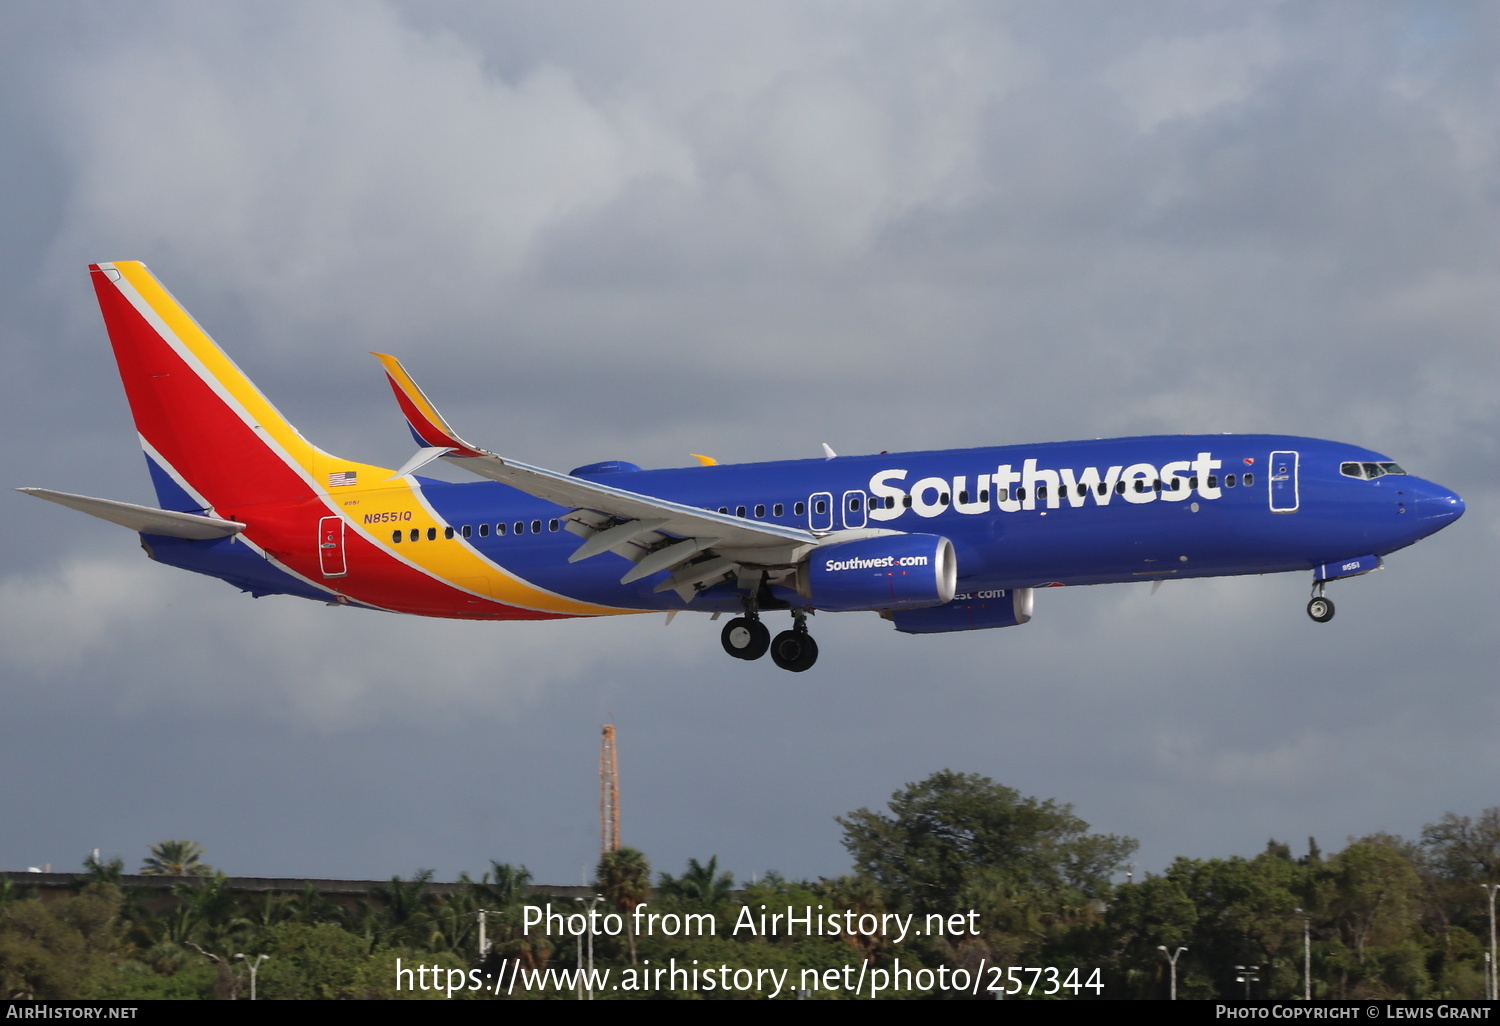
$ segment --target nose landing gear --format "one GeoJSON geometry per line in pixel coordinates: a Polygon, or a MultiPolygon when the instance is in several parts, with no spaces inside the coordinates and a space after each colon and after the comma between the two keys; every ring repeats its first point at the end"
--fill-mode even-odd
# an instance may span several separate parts
{"type": "Polygon", "coordinates": [[[1335,607],[1331,600],[1324,596],[1325,582],[1317,580],[1313,587],[1314,594],[1307,606],[1307,612],[1310,618],[1316,622],[1323,623],[1331,621],[1335,614],[1335,607]]]}

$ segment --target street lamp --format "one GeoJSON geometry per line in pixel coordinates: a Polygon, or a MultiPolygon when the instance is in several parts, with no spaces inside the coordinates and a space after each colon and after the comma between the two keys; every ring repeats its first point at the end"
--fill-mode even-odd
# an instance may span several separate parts
{"type": "Polygon", "coordinates": [[[235,953],[234,958],[238,960],[245,960],[250,971],[251,989],[250,1000],[256,1000],[257,994],[257,974],[260,963],[266,960],[271,956],[264,954],[255,955],[253,961],[242,953],[235,953]]]}
{"type": "Polygon", "coordinates": [[[1250,984],[1253,982],[1259,982],[1260,978],[1256,975],[1260,969],[1259,965],[1245,966],[1236,965],[1236,970],[1239,974],[1236,979],[1236,982],[1243,982],[1245,986],[1245,999],[1249,1001],[1250,993],[1250,984]]]}
{"type": "MultiPolygon", "coordinates": [[[[598,903],[604,899],[603,894],[595,894],[589,897],[578,897],[574,900],[584,904],[588,907],[587,924],[588,973],[587,982],[589,1000],[595,1000],[592,988],[594,977],[593,972],[594,964],[593,941],[594,934],[593,927],[594,918],[593,914],[598,903]]],[[[583,956],[583,940],[580,936],[579,943],[579,967],[581,976],[583,956]]],[[[580,988],[584,985],[580,980],[580,988]]]]}
{"type": "Polygon", "coordinates": [[[1486,974],[1486,997],[1494,1001],[1500,993],[1500,976],[1497,976],[1496,953],[1496,914],[1495,909],[1497,889],[1500,889],[1500,884],[1481,884],[1480,886],[1487,892],[1490,935],[1489,963],[1486,974]]]}
{"type": "Polygon", "coordinates": [[[1181,953],[1189,949],[1182,946],[1177,947],[1175,951],[1169,954],[1166,946],[1158,944],[1158,950],[1162,952],[1169,962],[1170,970],[1170,1000],[1176,1001],[1176,962],[1181,953]]]}
{"type": "Polygon", "coordinates": [[[1310,948],[1310,914],[1299,907],[1293,911],[1302,917],[1304,928],[1304,972],[1305,1000],[1311,1001],[1310,948]]]}

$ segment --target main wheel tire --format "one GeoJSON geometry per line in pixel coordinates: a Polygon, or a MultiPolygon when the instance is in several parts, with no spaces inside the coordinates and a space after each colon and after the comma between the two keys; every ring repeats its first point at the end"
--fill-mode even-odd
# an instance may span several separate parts
{"type": "Polygon", "coordinates": [[[818,646],[810,635],[793,630],[789,630],[778,634],[772,643],[770,650],[773,661],[779,668],[792,672],[802,672],[813,666],[818,657],[818,646]]]}
{"type": "Polygon", "coordinates": [[[1310,618],[1319,623],[1325,623],[1333,619],[1335,612],[1335,607],[1331,600],[1320,596],[1310,600],[1307,607],[1307,612],[1310,618]]]}
{"type": "Polygon", "coordinates": [[[721,633],[721,643],[726,653],[736,658],[747,660],[757,660],[765,654],[771,643],[771,636],[769,630],[761,621],[739,616],[726,624],[721,633]]]}

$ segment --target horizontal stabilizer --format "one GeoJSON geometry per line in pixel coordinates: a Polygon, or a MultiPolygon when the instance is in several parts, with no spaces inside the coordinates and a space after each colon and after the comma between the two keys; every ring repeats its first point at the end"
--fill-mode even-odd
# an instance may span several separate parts
{"type": "Polygon", "coordinates": [[[59,492],[45,489],[27,487],[16,490],[134,530],[140,533],[192,540],[205,540],[230,536],[240,533],[244,528],[243,524],[211,517],[165,510],[118,501],[59,492]]]}

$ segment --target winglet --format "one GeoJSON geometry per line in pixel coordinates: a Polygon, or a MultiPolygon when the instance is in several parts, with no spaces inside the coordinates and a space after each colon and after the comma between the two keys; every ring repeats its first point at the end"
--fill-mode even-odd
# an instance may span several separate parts
{"type": "Polygon", "coordinates": [[[713,457],[701,454],[692,453],[691,456],[703,466],[714,466],[718,465],[718,461],[713,457]]]}
{"type": "Polygon", "coordinates": [[[396,358],[387,354],[372,353],[382,364],[398,404],[415,439],[425,449],[445,449],[447,455],[466,457],[482,455],[480,451],[463,440],[457,435],[396,358]]]}

